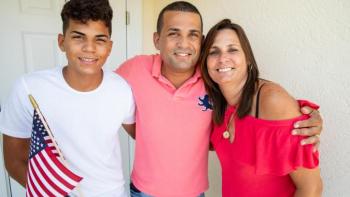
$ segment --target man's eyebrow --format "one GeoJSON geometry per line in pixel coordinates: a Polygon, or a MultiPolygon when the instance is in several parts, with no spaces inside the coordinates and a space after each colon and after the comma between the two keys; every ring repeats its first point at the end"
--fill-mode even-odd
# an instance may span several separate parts
{"type": "Polygon", "coordinates": [[[191,33],[196,33],[200,34],[201,32],[202,31],[195,29],[190,30],[191,33]]]}
{"type": "MultiPolygon", "coordinates": [[[[99,34],[94,37],[101,38],[109,38],[109,36],[105,34],[99,34]]],[[[83,33],[78,31],[72,31],[69,33],[74,34],[78,34],[83,36],[87,35],[83,33]]]]}
{"type": "Polygon", "coordinates": [[[180,29],[172,27],[171,27],[166,31],[180,31],[180,29]]]}
{"type": "Polygon", "coordinates": [[[98,34],[100,35],[96,35],[95,37],[102,38],[107,38],[108,40],[109,36],[105,34],[98,34]]]}
{"type": "Polygon", "coordinates": [[[85,34],[81,32],[77,31],[72,31],[69,33],[73,34],[77,34],[85,36],[85,34]]]}
{"type": "MultiPolygon", "coordinates": [[[[171,27],[166,31],[169,32],[177,32],[181,30],[178,28],[171,27]]],[[[196,29],[193,29],[189,31],[192,33],[196,33],[201,34],[201,31],[196,29]]]]}

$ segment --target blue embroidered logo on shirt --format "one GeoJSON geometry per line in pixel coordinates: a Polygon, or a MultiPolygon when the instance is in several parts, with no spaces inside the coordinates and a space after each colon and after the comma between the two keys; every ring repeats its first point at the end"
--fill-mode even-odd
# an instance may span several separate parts
{"type": "Polygon", "coordinates": [[[198,99],[199,99],[198,105],[200,106],[204,106],[203,107],[202,111],[207,111],[208,109],[212,110],[213,109],[212,105],[209,100],[209,97],[206,93],[203,98],[199,97],[198,99]]]}

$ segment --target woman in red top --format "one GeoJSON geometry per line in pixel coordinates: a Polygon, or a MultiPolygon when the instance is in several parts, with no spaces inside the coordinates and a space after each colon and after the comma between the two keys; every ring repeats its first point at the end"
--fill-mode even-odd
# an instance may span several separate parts
{"type": "Polygon", "coordinates": [[[320,196],[322,191],[322,182],[318,165],[318,152],[312,152],[312,145],[300,146],[301,136],[292,136],[291,131],[295,122],[308,117],[300,114],[299,106],[307,105],[316,109],[319,107],[306,101],[297,101],[291,96],[278,84],[258,78],[259,72],[248,40],[242,28],[228,19],[224,19],[213,27],[209,32],[204,43],[201,65],[202,73],[208,93],[213,105],[214,130],[211,137],[211,141],[220,161],[222,169],[222,197],[278,197],[303,196],[307,197],[320,196]]]}

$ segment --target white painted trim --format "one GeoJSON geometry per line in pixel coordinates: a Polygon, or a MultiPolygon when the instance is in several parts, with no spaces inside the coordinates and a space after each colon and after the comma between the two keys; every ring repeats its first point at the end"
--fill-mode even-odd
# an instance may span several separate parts
{"type": "Polygon", "coordinates": [[[142,16],[143,8],[142,10],[143,1],[141,0],[135,0],[131,1],[127,1],[127,6],[126,10],[130,13],[130,23],[127,27],[127,58],[130,58],[136,55],[138,55],[142,53],[142,41],[143,35],[142,20],[142,16]]]}
{"type": "MultiPolygon", "coordinates": [[[[135,0],[131,1],[127,1],[127,6],[126,10],[130,13],[130,23],[127,27],[127,52],[126,57],[129,58],[142,53],[143,33],[142,19],[143,9],[143,1],[141,0],[135,0]]],[[[129,139],[129,163],[130,175],[133,167],[134,155],[134,148],[135,146],[134,141],[130,136],[129,139]]]]}

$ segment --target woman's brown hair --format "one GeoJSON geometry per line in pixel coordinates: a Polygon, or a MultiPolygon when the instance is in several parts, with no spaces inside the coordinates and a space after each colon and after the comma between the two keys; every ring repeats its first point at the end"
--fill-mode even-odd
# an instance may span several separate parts
{"type": "Polygon", "coordinates": [[[217,83],[216,83],[210,78],[207,67],[207,58],[209,54],[210,49],[213,43],[215,38],[220,30],[226,29],[230,29],[236,32],[246,58],[247,66],[247,70],[248,74],[247,79],[243,88],[241,97],[239,100],[238,106],[236,114],[239,118],[242,118],[250,113],[252,108],[253,100],[259,78],[259,72],[252,50],[248,39],[243,29],[240,25],[233,23],[228,19],[223,19],[209,30],[204,42],[202,48],[200,63],[201,70],[203,79],[205,83],[206,90],[209,96],[213,106],[213,120],[215,124],[221,124],[223,120],[226,108],[227,108],[227,103],[217,83]]]}

